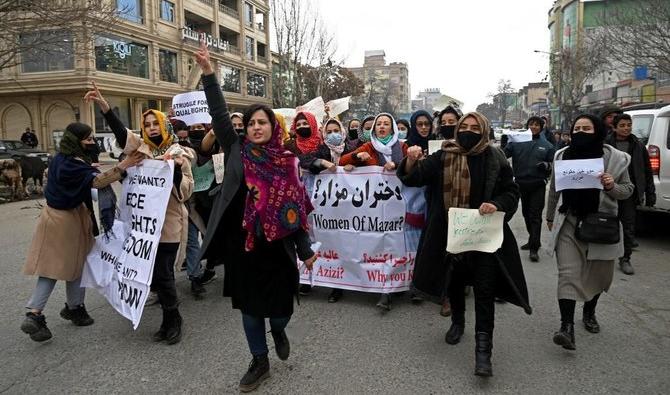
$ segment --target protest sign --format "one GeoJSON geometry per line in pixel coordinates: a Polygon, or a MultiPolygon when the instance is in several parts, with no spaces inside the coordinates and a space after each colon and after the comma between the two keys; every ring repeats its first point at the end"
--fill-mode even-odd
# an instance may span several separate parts
{"type": "Polygon", "coordinates": [[[188,126],[196,124],[211,124],[211,119],[207,102],[204,91],[194,91],[173,96],[172,107],[174,114],[174,118],[183,121],[188,126]]]}
{"type": "Polygon", "coordinates": [[[224,153],[220,153],[212,155],[212,159],[216,182],[218,184],[222,183],[225,171],[224,153]]]}
{"type": "Polygon", "coordinates": [[[329,107],[329,112],[328,114],[330,118],[334,118],[348,110],[351,96],[348,96],[343,98],[332,100],[325,104],[329,107]]]}
{"type": "Polygon", "coordinates": [[[459,253],[469,251],[478,251],[490,253],[497,251],[501,247],[503,240],[504,212],[496,212],[491,214],[481,215],[477,209],[468,209],[451,207],[448,212],[448,224],[447,251],[451,253],[459,253]]]}
{"type": "Polygon", "coordinates": [[[193,192],[199,192],[208,190],[215,178],[213,159],[200,166],[192,166],[192,173],[194,181],[194,185],[193,192]]]}
{"type": "Polygon", "coordinates": [[[444,141],[445,140],[429,140],[428,143],[428,154],[430,155],[440,150],[444,141]]]}
{"type": "Polygon", "coordinates": [[[600,176],[604,171],[604,162],[602,158],[597,158],[593,159],[559,160],[554,161],[555,188],[557,192],[566,189],[588,189],[592,188],[599,189],[603,189],[600,176]]]}
{"type": "Polygon", "coordinates": [[[508,143],[519,143],[532,141],[532,132],[529,130],[518,130],[514,131],[510,130],[503,133],[508,136],[508,143]]]}
{"type": "Polygon", "coordinates": [[[101,235],[97,237],[95,245],[87,257],[82,276],[81,283],[83,287],[96,288],[120,314],[132,321],[134,330],[138,326],[149,291],[152,278],[154,262],[161,234],[166,209],[172,188],[172,181],[174,165],[173,161],[144,160],[141,166],[127,168],[128,174],[124,181],[119,208],[120,214],[109,236],[101,235]]]}
{"type": "Polygon", "coordinates": [[[305,104],[296,108],[296,112],[306,111],[311,113],[315,116],[318,123],[321,124],[323,120],[326,116],[325,109],[325,104],[321,96],[319,96],[305,104]]]}
{"type": "Polygon", "coordinates": [[[310,217],[314,239],[321,243],[312,274],[302,267],[301,274],[301,283],[369,292],[403,291],[408,289],[411,282],[415,255],[415,251],[407,251],[405,240],[405,199],[402,194],[403,185],[394,173],[388,172],[377,166],[355,168],[352,172],[346,172],[339,166],[336,173],[326,172],[316,176],[310,197],[315,208],[310,217]]]}

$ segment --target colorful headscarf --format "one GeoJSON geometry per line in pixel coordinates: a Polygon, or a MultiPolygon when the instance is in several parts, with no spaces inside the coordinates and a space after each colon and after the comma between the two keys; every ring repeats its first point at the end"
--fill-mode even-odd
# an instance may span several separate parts
{"type": "Polygon", "coordinates": [[[307,216],[314,209],[299,178],[298,167],[298,158],[292,153],[284,148],[281,139],[281,129],[278,123],[275,123],[270,141],[262,146],[252,143],[246,138],[243,143],[242,154],[244,176],[249,190],[245,205],[243,227],[248,233],[245,245],[245,251],[251,251],[254,247],[254,241],[257,234],[266,238],[269,242],[281,239],[301,228],[307,230],[308,226],[307,216]]]}
{"type": "Polygon", "coordinates": [[[323,139],[324,143],[330,150],[331,155],[333,163],[338,164],[341,156],[345,148],[346,143],[347,139],[347,132],[340,121],[334,118],[331,118],[324,124],[322,134],[323,139]],[[330,123],[334,123],[338,125],[340,129],[340,134],[343,138],[341,144],[336,146],[329,144],[327,140],[327,127],[330,123]]]}
{"type": "Polygon", "coordinates": [[[172,125],[165,114],[157,110],[149,109],[142,114],[143,121],[149,114],[153,114],[158,119],[160,131],[162,138],[162,142],[157,146],[151,141],[147,133],[142,133],[144,143],[149,146],[154,156],[159,156],[165,153],[173,143],[174,137],[172,125]]]}
{"type": "Polygon", "coordinates": [[[281,114],[277,112],[274,112],[276,120],[279,125],[281,129],[281,137],[282,143],[284,143],[289,140],[290,140],[290,137],[286,123],[285,117],[281,114]]]}
{"type": "Polygon", "coordinates": [[[307,120],[311,130],[310,136],[306,138],[301,136],[296,133],[296,144],[299,150],[303,153],[311,153],[316,151],[318,147],[322,143],[318,128],[318,123],[313,113],[305,111],[303,112],[298,112],[292,123],[291,130],[295,133],[297,120],[302,116],[307,120]]]}

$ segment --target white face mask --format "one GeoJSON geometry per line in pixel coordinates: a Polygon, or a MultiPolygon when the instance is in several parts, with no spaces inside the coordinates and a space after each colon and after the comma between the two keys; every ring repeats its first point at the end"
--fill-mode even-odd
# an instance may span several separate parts
{"type": "Polygon", "coordinates": [[[407,131],[398,130],[398,138],[402,140],[405,140],[407,137],[407,131]]]}

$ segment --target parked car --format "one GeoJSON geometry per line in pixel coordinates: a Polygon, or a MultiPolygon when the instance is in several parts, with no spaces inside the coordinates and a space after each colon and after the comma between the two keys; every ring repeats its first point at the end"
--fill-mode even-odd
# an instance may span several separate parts
{"type": "Polygon", "coordinates": [[[636,135],[646,146],[650,159],[653,173],[657,199],[655,207],[649,210],[656,211],[670,212],[670,104],[661,108],[655,108],[624,111],[632,117],[632,133],[636,135]]]}
{"type": "Polygon", "coordinates": [[[22,156],[29,157],[35,157],[40,159],[46,164],[48,164],[51,158],[50,154],[44,151],[37,149],[31,148],[24,144],[20,141],[16,140],[0,140],[0,153],[9,154],[12,158],[17,159],[22,156]]]}

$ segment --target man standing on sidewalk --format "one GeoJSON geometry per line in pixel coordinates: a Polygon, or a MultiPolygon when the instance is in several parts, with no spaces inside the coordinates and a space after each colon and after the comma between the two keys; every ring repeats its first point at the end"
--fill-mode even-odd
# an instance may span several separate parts
{"type": "Polygon", "coordinates": [[[530,260],[534,262],[539,261],[538,251],[541,245],[540,241],[542,222],[542,214],[545,202],[546,181],[551,172],[551,165],[553,161],[555,150],[554,145],[548,141],[541,132],[544,127],[544,120],[536,115],[528,119],[526,126],[532,133],[532,140],[525,142],[510,143],[505,146],[504,151],[507,157],[512,158],[515,181],[519,186],[521,199],[522,211],[529,236],[528,242],[520,248],[524,250],[530,250],[530,260]]]}

